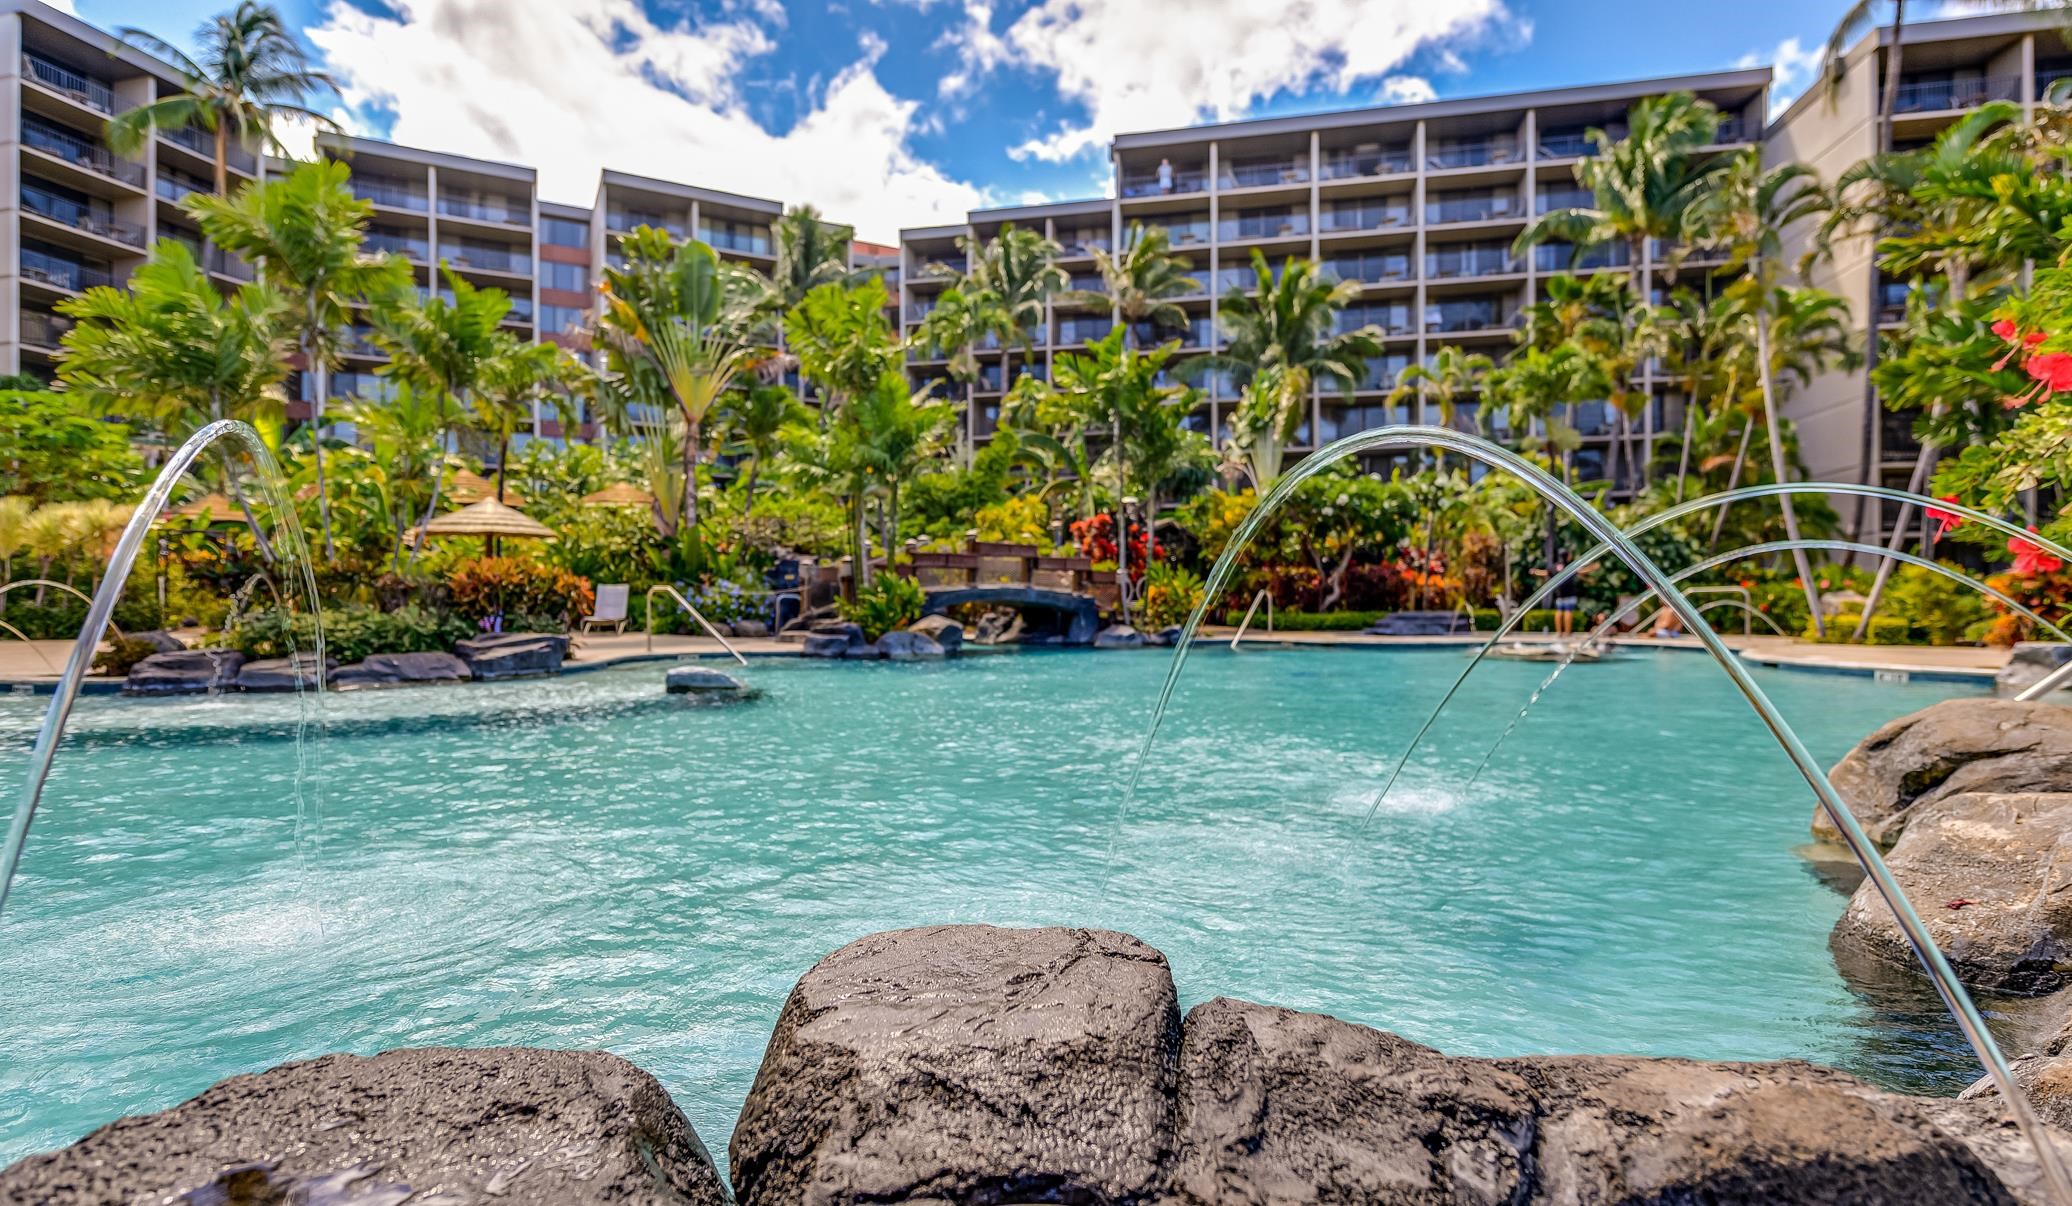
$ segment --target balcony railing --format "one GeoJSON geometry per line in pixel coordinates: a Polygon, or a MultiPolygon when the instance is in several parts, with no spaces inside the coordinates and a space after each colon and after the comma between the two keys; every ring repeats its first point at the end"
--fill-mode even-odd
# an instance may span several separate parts
{"type": "Polygon", "coordinates": [[[706,226],[699,229],[698,238],[716,250],[761,256],[772,255],[772,238],[768,228],[735,228],[706,226]]]}
{"type": "Polygon", "coordinates": [[[1554,189],[1542,188],[1537,194],[1535,201],[1537,213],[1544,214],[1564,209],[1591,208],[1595,202],[1595,197],[1590,191],[1578,188],[1569,187],[1554,189]]]}
{"type": "Polygon", "coordinates": [[[1456,333],[1501,329],[1509,325],[1511,317],[1502,303],[1494,299],[1481,299],[1477,298],[1441,302],[1427,306],[1424,325],[1427,332],[1456,333]]]}
{"type": "Polygon", "coordinates": [[[114,157],[104,146],[58,127],[25,117],[21,126],[21,137],[25,145],[106,177],[141,188],[145,180],[145,165],[114,157]]]}
{"type": "Polygon", "coordinates": [[[1414,170],[1414,159],[1408,146],[1398,148],[1357,150],[1349,152],[1326,153],[1319,172],[1320,178],[1326,180],[1350,179],[1408,172],[1414,170]]]}
{"type": "Polygon", "coordinates": [[[510,299],[510,308],[503,319],[504,323],[513,323],[528,324],[532,322],[535,313],[532,298],[524,294],[511,294],[510,299]]]}
{"type": "Polygon", "coordinates": [[[442,215],[509,225],[529,225],[532,219],[529,206],[514,200],[495,198],[483,200],[442,195],[438,199],[438,212],[442,215]]]}
{"type": "Polygon", "coordinates": [[[50,221],[87,233],[139,248],[144,247],[145,231],[141,226],[116,220],[110,215],[56,193],[25,183],[20,191],[24,210],[50,221]]]}
{"type": "Polygon", "coordinates": [[[1971,108],[1993,100],[2015,100],[2020,98],[2021,81],[2019,77],[1996,76],[1941,80],[1902,80],[1896,91],[1893,106],[1893,113],[1938,112],[1971,108]]]}
{"type": "Polygon", "coordinates": [[[1207,187],[1207,172],[1200,168],[1179,169],[1175,167],[1163,181],[1157,172],[1124,175],[1121,182],[1121,196],[1126,198],[1203,192],[1207,187]]]}
{"type": "Polygon", "coordinates": [[[429,260],[429,243],[426,238],[378,230],[369,230],[364,237],[364,245],[369,251],[394,255],[421,262],[429,260]]]}
{"type": "Polygon", "coordinates": [[[1197,218],[1186,218],[1169,221],[1145,223],[1147,229],[1164,229],[1170,245],[1175,247],[1205,245],[1211,240],[1211,225],[1206,216],[1197,218]]]}
{"type": "Polygon", "coordinates": [[[2035,96],[2040,101],[2045,99],[2053,85],[2072,77],[2072,67],[2061,67],[2042,68],[2036,71],[2034,83],[2035,96]]]}
{"type": "Polygon", "coordinates": [[[1286,184],[1307,183],[1310,177],[1308,164],[1300,160],[1266,160],[1262,161],[1234,161],[1224,167],[1218,188],[1227,189],[1286,184]]]}
{"type": "Polygon", "coordinates": [[[942,280],[962,276],[967,270],[967,261],[961,257],[936,260],[929,260],[920,265],[913,275],[916,280],[942,280]]]}
{"type": "MultiPolygon", "coordinates": [[[[1253,267],[1247,266],[1219,268],[1212,278],[1217,293],[1225,293],[1235,288],[1250,293],[1257,288],[1257,275],[1253,267]]],[[[1279,282],[1285,263],[1269,263],[1269,273],[1272,280],[1279,282]]]]}
{"type": "Polygon", "coordinates": [[[440,256],[457,267],[519,275],[529,277],[534,273],[530,255],[501,248],[465,244],[441,243],[440,256]]]}
{"type": "Polygon", "coordinates": [[[1404,253],[1341,256],[1323,261],[1321,272],[1325,279],[1334,281],[1351,280],[1369,284],[1377,284],[1411,279],[1412,273],[1410,256],[1404,253]]]}
{"type": "Polygon", "coordinates": [[[72,321],[57,315],[38,311],[25,311],[21,314],[20,325],[21,342],[31,346],[54,349],[60,346],[63,335],[72,328],[72,321]]]}
{"type": "Polygon", "coordinates": [[[207,271],[243,282],[254,279],[254,269],[240,258],[219,248],[209,248],[199,259],[207,271]]]}
{"type": "Polygon", "coordinates": [[[1427,153],[1427,167],[1436,170],[1516,163],[1520,158],[1515,139],[1505,138],[1470,142],[1441,142],[1427,153]]]}
{"type": "MultiPolygon", "coordinates": [[[[1596,146],[1588,137],[1584,129],[1560,131],[1550,131],[1540,135],[1537,140],[1537,156],[1542,159],[1558,159],[1588,157],[1596,154],[1596,146]]],[[[1622,131],[1606,130],[1615,140],[1622,135],[1622,131]]]]}
{"type": "Polygon", "coordinates": [[[114,95],[109,84],[32,53],[24,53],[24,74],[44,88],[64,94],[79,103],[106,114],[114,113],[114,95]]]}
{"type": "Polygon", "coordinates": [[[1292,210],[1285,213],[1257,214],[1245,214],[1221,219],[1217,227],[1219,240],[1226,241],[1278,238],[1306,235],[1311,230],[1307,211],[1292,210]]]}
{"type": "Polygon", "coordinates": [[[1114,321],[1104,318],[1091,318],[1066,319],[1058,321],[1056,344],[1060,346],[1091,343],[1107,337],[1114,329],[1114,321]]]}
{"type": "Polygon", "coordinates": [[[1106,252],[1111,249],[1111,239],[1106,231],[1091,233],[1083,231],[1073,232],[1059,232],[1058,240],[1063,254],[1067,256],[1088,256],[1097,250],[1106,252]]]}
{"type": "Polygon", "coordinates": [[[155,184],[156,196],[168,201],[177,202],[188,196],[196,194],[209,194],[213,186],[172,169],[160,168],[155,184]]]}
{"type": "Polygon", "coordinates": [[[1376,327],[1388,336],[1415,334],[1414,312],[1409,305],[1394,305],[1373,305],[1348,307],[1337,314],[1334,321],[1335,329],[1340,333],[1355,331],[1368,326],[1376,327]]]}
{"type": "Polygon", "coordinates": [[[1211,290],[1211,275],[1206,268],[1192,270],[1183,274],[1182,278],[1192,283],[1193,287],[1188,295],[1207,295],[1211,290]]]}
{"type": "Polygon", "coordinates": [[[1399,382],[1402,374],[1410,365],[1412,358],[1407,355],[1393,355],[1368,361],[1357,387],[1362,390],[1393,390],[1399,382]]]}
{"type": "Polygon", "coordinates": [[[678,239],[685,238],[688,225],[684,219],[657,211],[619,209],[607,211],[607,230],[614,234],[627,234],[643,226],[661,229],[678,239]]]}
{"type": "Polygon", "coordinates": [[[1738,143],[1751,140],[1751,127],[1740,118],[1730,116],[1722,119],[1713,140],[1715,144],[1725,145],[1738,143]]]}
{"type": "Polygon", "coordinates": [[[1425,222],[1435,224],[1484,221],[1519,217],[1517,199],[1509,194],[1492,195],[1462,198],[1446,198],[1431,200],[1426,203],[1425,222]]]}
{"type": "MultiPolygon", "coordinates": [[[[215,149],[213,133],[196,127],[169,128],[159,127],[158,135],[170,142],[192,151],[199,155],[213,159],[215,149]]],[[[226,144],[226,164],[232,170],[248,174],[253,173],[256,163],[250,152],[241,147],[232,139],[226,144]]]]}
{"type": "Polygon", "coordinates": [[[1408,225],[1411,221],[1411,210],[1407,204],[1390,204],[1342,205],[1324,209],[1320,216],[1320,230],[1325,233],[1339,233],[1387,229],[1408,225]]]}
{"type": "Polygon", "coordinates": [[[351,184],[354,195],[375,205],[415,212],[425,212],[428,207],[428,199],[425,193],[397,182],[362,176],[353,178],[351,184]]]}
{"type": "Polygon", "coordinates": [[[113,286],[113,274],[104,268],[92,266],[39,251],[25,246],[21,253],[20,270],[23,277],[53,287],[76,292],[99,286],[113,286]]]}
{"type": "Polygon", "coordinates": [[[1425,256],[1425,276],[1429,279],[1452,279],[1510,274],[1524,271],[1522,262],[1510,254],[1507,247],[1492,247],[1453,248],[1430,252],[1425,256]]]}
{"type": "Polygon", "coordinates": [[[1608,244],[1588,249],[1577,259],[1571,245],[1563,243],[1544,243],[1534,247],[1534,266],[1541,272],[1557,272],[1578,271],[1627,266],[1629,262],[1628,248],[1623,244],[1608,244]]]}

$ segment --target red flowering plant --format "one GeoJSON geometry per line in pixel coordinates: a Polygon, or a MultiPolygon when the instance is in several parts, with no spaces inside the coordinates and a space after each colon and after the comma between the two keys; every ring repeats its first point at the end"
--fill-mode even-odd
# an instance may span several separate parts
{"type": "MultiPolygon", "coordinates": [[[[1090,558],[1099,566],[1112,566],[1117,563],[1119,550],[1115,536],[1115,519],[1110,513],[1100,513],[1070,524],[1069,532],[1080,554],[1090,558]]],[[[1129,554],[1129,573],[1133,583],[1141,580],[1148,565],[1167,558],[1164,542],[1154,541],[1143,524],[1133,521],[1128,524],[1129,554]]]]}

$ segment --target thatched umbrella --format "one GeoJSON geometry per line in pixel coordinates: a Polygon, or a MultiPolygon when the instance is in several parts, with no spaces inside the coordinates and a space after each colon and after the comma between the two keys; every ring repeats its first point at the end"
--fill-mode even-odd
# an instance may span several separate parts
{"type": "MultiPolygon", "coordinates": [[[[493,481],[465,469],[457,469],[451,475],[447,489],[448,495],[457,503],[470,504],[486,499],[495,499],[497,495],[496,485],[493,481]]],[[[502,502],[509,507],[523,507],[527,501],[515,491],[506,486],[502,502]]]]}
{"type": "Polygon", "coordinates": [[[430,520],[424,531],[429,535],[471,535],[495,538],[510,537],[551,539],[557,535],[552,529],[491,498],[486,498],[430,520]]]}
{"type": "Polygon", "coordinates": [[[579,501],[579,505],[600,507],[617,506],[652,508],[655,500],[653,494],[636,486],[625,483],[616,483],[582,497],[579,501]]]}

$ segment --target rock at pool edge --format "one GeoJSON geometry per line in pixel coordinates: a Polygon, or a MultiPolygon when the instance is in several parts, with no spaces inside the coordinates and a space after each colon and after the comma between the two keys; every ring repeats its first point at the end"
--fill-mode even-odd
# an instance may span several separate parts
{"type": "Polygon", "coordinates": [[[66,1148],[28,1158],[0,1172],[0,1203],[63,1206],[139,1201],[225,1202],[494,1201],[506,1206],[724,1206],[727,1194],[699,1138],[654,1077],[607,1053],[518,1048],[395,1050],[371,1057],[329,1055],[225,1080],[171,1110],[117,1120],[66,1148]]]}
{"type": "Polygon", "coordinates": [[[709,667],[690,665],[669,668],[665,676],[665,690],[671,694],[721,694],[738,693],[744,690],[744,684],[727,673],[709,667]]]}

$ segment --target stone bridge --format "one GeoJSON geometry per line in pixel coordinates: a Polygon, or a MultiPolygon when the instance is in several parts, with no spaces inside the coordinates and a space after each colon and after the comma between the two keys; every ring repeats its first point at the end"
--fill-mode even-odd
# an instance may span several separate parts
{"type": "Polygon", "coordinates": [[[1063,644],[1090,645],[1099,627],[1099,604],[1093,595],[1011,583],[986,585],[962,585],[925,588],[926,609],[929,614],[941,613],[952,607],[970,604],[1012,608],[1025,614],[1041,613],[1051,620],[1063,644]]]}

